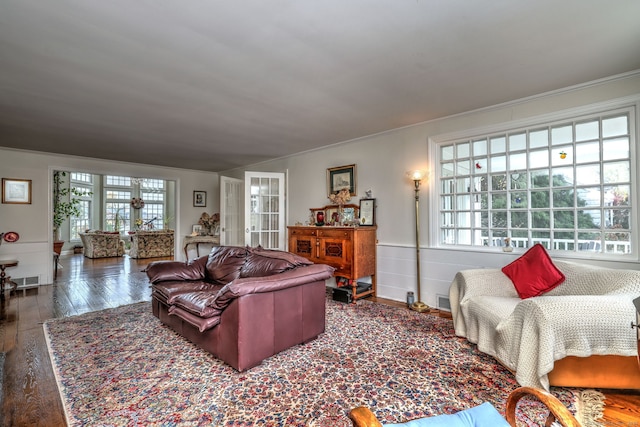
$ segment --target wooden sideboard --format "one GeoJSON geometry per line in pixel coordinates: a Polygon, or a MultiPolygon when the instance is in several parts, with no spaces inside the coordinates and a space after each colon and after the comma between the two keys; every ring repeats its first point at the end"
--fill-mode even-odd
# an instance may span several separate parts
{"type": "Polygon", "coordinates": [[[305,226],[288,226],[289,235],[288,242],[289,251],[306,258],[316,263],[329,265],[335,268],[334,276],[348,279],[352,287],[352,299],[357,299],[376,294],[376,260],[377,226],[357,227],[305,226]],[[371,276],[371,289],[357,294],[356,284],[357,279],[371,276]]]}

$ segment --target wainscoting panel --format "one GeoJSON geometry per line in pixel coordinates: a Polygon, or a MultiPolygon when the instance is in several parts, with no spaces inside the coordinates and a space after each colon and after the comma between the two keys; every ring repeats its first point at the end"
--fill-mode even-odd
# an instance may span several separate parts
{"type": "Polygon", "coordinates": [[[53,261],[53,251],[47,242],[37,242],[31,243],[29,242],[23,243],[19,241],[15,243],[3,243],[0,247],[0,258],[5,259],[17,259],[19,263],[18,266],[6,269],[6,274],[14,278],[29,278],[38,277],[39,284],[48,284],[52,283],[53,261]]]}
{"type": "MultiPolygon", "coordinates": [[[[448,298],[450,284],[457,272],[466,269],[502,267],[517,258],[522,253],[504,253],[498,249],[490,249],[486,252],[433,249],[421,248],[420,253],[421,281],[421,300],[430,306],[439,307],[439,297],[444,296],[448,298]]],[[[416,252],[415,247],[402,246],[379,243],[377,250],[378,258],[377,293],[379,297],[400,301],[406,301],[406,296],[408,291],[416,292],[416,252]]]]}

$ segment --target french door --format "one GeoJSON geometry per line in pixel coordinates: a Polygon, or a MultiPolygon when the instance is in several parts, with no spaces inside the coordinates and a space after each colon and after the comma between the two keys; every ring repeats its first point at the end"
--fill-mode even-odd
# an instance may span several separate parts
{"type": "Polygon", "coordinates": [[[284,250],[286,237],[285,224],[285,196],[284,191],[285,173],[245,172],[245,244],[254,247],[260,245],[267,249],[277,249],[284,250]]]}

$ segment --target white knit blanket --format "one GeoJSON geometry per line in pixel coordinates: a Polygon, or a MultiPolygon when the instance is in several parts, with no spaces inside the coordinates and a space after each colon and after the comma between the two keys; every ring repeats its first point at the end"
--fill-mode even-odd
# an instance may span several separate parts
{"type": "Polygon", "coordinates": [[[516,374],[516,379],[520,385],[549,389],[548,373],[553,369],[554,361],[569,356],[612,355],[637,356],[637,344],[635,332],[630,327],[631,321],[635,320],[635,310],[632,300],[640,295],[640,271],[599,268],[570,262],[554,261],[555,265],[565,274],[567,280],[550,292],[542,296],[520,300],[510,279],[499,269],[479,269],[460,271],[455,277],[450,288],[450,301],[456,334],[476,344],[480,350],[496,358],[516,374]]]}

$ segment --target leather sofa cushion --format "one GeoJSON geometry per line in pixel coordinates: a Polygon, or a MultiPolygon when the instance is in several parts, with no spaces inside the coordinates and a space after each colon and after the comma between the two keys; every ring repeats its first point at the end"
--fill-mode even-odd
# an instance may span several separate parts
{"type": "Polygon", "coordinates": [[[202,280],[205,276],[205,266],[207,259],[205,256],[186,263],[177,261],[156,261],[149,263],[145,271],[149,279],[152,284],[158,283],[164,281],[170,281],[181,280],[185,281],[192,280],[202,280]]]}
{"type": "Polygon", "coordinates": [[[245,262],[240,272],[240,278],[253,277],[263,277],[284,272],[300,266],[314,264],[311,261],[292,253],[274,250],[268,250],[258,247],[259,248],[250,249],[245,262]]]}
{"type": "Polygon", "coordinates": [[[152,287],[154,294],[162,295],[162,300],[168,304],[173,304],[176,297],[182,294],[194,292],[205,291],[212,295],[216,295],[221,288],[222,290],[222,285],[215,284],[204,281],[195,281],[191,282],[179,281],[168,281],[155,284],[152,287]]]}
{"type": "Polygon", "coordinates": [[[170,315],[173,315],[179,317],[188,323],[196,327],[201,332],[208,330],[219,324],[221,319],[220,315],[215,316],[207,318],[200,317],[180,308],[176,306],[171,306],[168,311],[170,315]]]}
{"type": "Polygon", "coordinates": [[[206,265],[206,278],[225,284],[237,279],[240,275],[241,269],[245,262],[247,254],[247,249],[243,247],[219,246],[212,249],[208,257],[206,265]]]}
{"type": "Polygon", "coordinates": [[[173,305],[181,308],[200,317],[206,318],[221,314],[221,310],[214,308],[208,305],[215,299],[216,294],[209,291],[200,291],[198,292],[190,292],[177,295],[173,300],[173,305]]]}

